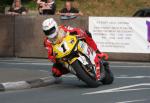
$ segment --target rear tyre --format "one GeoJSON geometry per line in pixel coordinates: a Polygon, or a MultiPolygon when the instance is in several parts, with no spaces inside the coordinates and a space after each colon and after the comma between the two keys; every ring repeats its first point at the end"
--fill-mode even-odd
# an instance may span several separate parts
{"type": "Polygon", "coordinates": [[[100,84],[100,82],[93,79],[92,79],[84,69],[83,66],[84,66],[80,61],[76,60],[73,64],[72,62],[72,66],[76,72],[76,76],[84,82],[90,87],[94,88],[99,86],[100,84]]]}

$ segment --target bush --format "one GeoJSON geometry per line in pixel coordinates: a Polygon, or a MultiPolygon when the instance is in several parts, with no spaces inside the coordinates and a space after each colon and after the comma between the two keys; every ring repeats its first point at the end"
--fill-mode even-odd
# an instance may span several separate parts
{"type": "Polygon", "coordinates": [[[1,0],[2,4],[5,5],[11,5],[13,1],[14,0],[1,0]]]}

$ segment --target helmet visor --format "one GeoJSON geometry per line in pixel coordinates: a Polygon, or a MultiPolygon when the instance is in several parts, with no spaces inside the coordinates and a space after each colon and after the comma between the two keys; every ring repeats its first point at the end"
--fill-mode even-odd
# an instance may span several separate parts
{"type": "Polygon", "coordinates": [[[44,32],[46,36],[52,36],[52,39],[54,37],[53,33],[54,35],[56,31],[56,28],[54,27],[50,28],[52,29],[47,30],[43,30],[43,32],[44,32]]]}

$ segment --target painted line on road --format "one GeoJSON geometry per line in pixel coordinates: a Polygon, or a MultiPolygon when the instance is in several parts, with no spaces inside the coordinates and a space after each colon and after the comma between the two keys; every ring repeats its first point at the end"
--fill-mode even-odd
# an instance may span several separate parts
{"type": "Polygon", "coordinates": [[[137,88],[135,89],[128,89],[122,90],[112,91],[115,92],[122,92],[131,91],[135,91],[146,90],[150,90],[150,88],[137,88]]]}
{"type": "Polygon", "coordinates": [[[139,102],[143,102],[148,100],[146,99],[142,99],[138,100],[132,100],[128,101],[116,102],[117,103],[132,103],[137,102],[135,103],[139,102]]]}
{"type": "MultiPolygon", "coordinates": [[[[127,65],[119,66],[115,65],[111,65],[109,66],[114,68],[112,69],[119,69],[117,68],[121,69],[119,68],[123,69],[127,69],[134,68],[134,69],[141,68],[149,68],[150,70],[150,65],[146,66],[136,66],[138,65],[130,66],[125,66],[127,65]]],[[[22,65],[26,64],[24,65],[39,65],[52,66],[54,64],[50,62],[51,63],[26,63],[20,62],[18,63],[14,62],[16,63],[4,62],[0,62],[0,63],[9,64],[15,64],[16,65],[17,64],[22,65]]]]}
{"type": "Polygon", "coordinates": [[[142,68],[149,68],[150,70],[150,66],[136,66],[138,65],[134,66],[116,66],[110,65],[110,67],[115,67],[112,69],[118,68],[116,69],[120,68],[118,69],[122,68],[126,69],[135,68],[133,69],[142,68]]]}
{"type": "Polygon", "coordinates": [[[63,75],[62,77],[72,78],[76,78],[76,76],[74,75],[63,75]]]}
{"type": "MultiPolygon", "coordinates": [[[[118,75],[120,76],[115,76],[115,78],[120,79],[149,79],[150,77],[150,76],[146,76],[140,75],[134,76],[122,75],[118,75]]],[[[72,74],[68,74],[66,75],[62,75],[62,77],[69,78],[76,78],[76,76],[72,74]]],[[[46,70],[39,70],[39,71],[47,73],[52,73],[50,71],[46,70]]]]}
{"type": "MultiPolygon", "coordinates": [[[[29,62],[38,61],[36,62],[43,61],[41,62],[46,61],[46,62],[50,60],[47,59],[33,59],[35,58],[31,59],[28,59],[24,58],[26,59],[20,58],[7,58],[9,59],[0,58],[0,62],[29,62]]],[[[125,64],[129,65],[133,64],[137,65],[138,64],[150,64],[147,62],[131,62],[123,61],[125,62],[121,61],[109,61],[111,65],[114,64],[112,65],[116,64],[114,65],[121,64],[125,64]]]]}
{"type": "Polygon", "coordinates": [[[19,62],[21,63],[16,63],[4,62],[0,62],[0,63],[7,64],[13,64],[17,65],[15,64],[24,65],[45,65],[46,66],[53,65],[53,63],[23,63],[19,62]]]}
{"type": "Polygon", "coordinates": [[[111,65],[112,64],[123,64],[121,63],[126,64],[128,65],[129,64],[149,64],[149,62],[140,62],[128,61],[109,61],[111,65]]]}
{"type": "Polygon", "coordinates": [[[141,79],[150,78],[150,76],[119,76],[114,78],[125,79],[141,79]]]}
{"type": "MultiPolygon", "coordinates": [[[[137,75],[135,76],[121,75],[117,76],[116,76],[113,78],[120,79],[150,79],[150,76],[137,75]]],[[[76,78],[76,76],[72,74],[67,74],[69,75],[62,75],[62,77],[69,78],[76,78]]],[[[38,71],[49,73],[49,71],[44,70],[40,70],[38,71]]]]}
{"type": "Polygon", "coordinates": [[[10,59],[0,58],[0,62],[37,62],[41,61],[39,62],[43,61],[41,62],[50,61],[47,59],[19,59],[21,58],[14,59],[10,59]]]}
{"type": "MultiPolygon", "coordinates": [[[[123,91],[125,91],[121,89],[126,89],[140,86],[150,86],[150,83],[139,83],[141,84],[137,84],[126,86],[116,88],[104,90],[94,92],[84,93],[81,95],[87,95],[98,94],[107,93],[118,92],[122,90],[123,91]]],[[[139,90],[141,89],[136,89],[139,90]]],[[[150,89],[150,88],[149,87],[149,89],[150,89]]]]}
{"type": "MultiPolygon", "coordinates": [[[[117,76],[114,78],[121,79],[147,79],[145,78],[149,79],[150,77],[150,76],[130,76],[124,75],[126,76],[117,76]]],[[[76,78],[76,76],[74,75],[64,75],[61,77],[72,78],[76,78]]],[[[44,71],[43,70],[43,72],[44,72],[44,71]]],[[[45,72],[46,72],[46,71],[45,70],[45,72]]],[[[47,72],[48,72],[48,71],[47,70],[47,72]]]]}
{"type": "MultiPolygon", "coordinates": [[[[150,76],[146,76],[145,74],[145,76],[141,75],[132,76],[124,75],[118,75],[120,76],[116,76],[113,78],[120,79],[149,79],[150,77],[150,76]]],[[[76,78],[76,76],[72,74],[68,74],[66,75],[62,75],[62,77],[71,78],[76,78]]],[[[40,70],[38,71],[49,73],[51,71],[44,70],[40,70]]]]}

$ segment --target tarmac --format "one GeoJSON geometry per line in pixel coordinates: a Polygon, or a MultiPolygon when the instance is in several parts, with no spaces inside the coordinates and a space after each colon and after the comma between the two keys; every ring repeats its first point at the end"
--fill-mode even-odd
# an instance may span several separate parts
{"type": "Polygon", "coordinates": [[[26,86],[31,88],[22,88],[11,90],[0,92],[0,101],[3,103],[61,103],[97,103],[150,103],[150,63],[148,62],[110,62],[111,69],[114,74],[115,78],[114,83],[110,85],[101,85],[97,88],[89,88],[81,81],[80,81],[74,76],[70,74],[66,75],[62,77],[62,81],[57,84],[53,81],[50,71],[50,69],[52,65],[48,60],[44,59],[33,59],[27,58],[29,59],[21,58],[1,58],[0,61],[0,78],[1,84],[5,84],[6,85],[3,85],[8,87],[7,83],[14,83],[21,81],[20,83],[25,84],[26,84],[26,86]],[[29,86],[27,86],[28,84],[32,84],[29,86]],[[44,83],[47,85],[42,85],[44,83]],[[22,82],[24,81],[28,81],[26,82],[22,82]],[[36,84],[41,84],[39,85],[36,84]]]}
{"type": "MultiPolygon", "coordinates": [[[[51,84],[58,82],[58,80],[57,80],[51,76],[50,72],[46,72],[41,70],[34,70],[35,68],[33,67],[34,69],[26,69],[22,68],[19,66],[12,66],[15,64],[23,65],[22,64],[26,65],[26,64],[28,65],[23,67],[28,68],[29,65],[35,65],[37,66],[42,63],[38,63],[38,59],[31,60],[33,59],[10,58],[9,59],[4,58],[2,59],[1,57],[0,62],[0,91],[17,90],[19,90],[33,88],[41,87],[50,85],[51,84]],[[32,64],[31,62],[32,60],[32,64]]],[[[51,63],[47,63],[48,66],[51,63]]],[[[44,62],[43,64],[45,64],[44,62]]]]}

